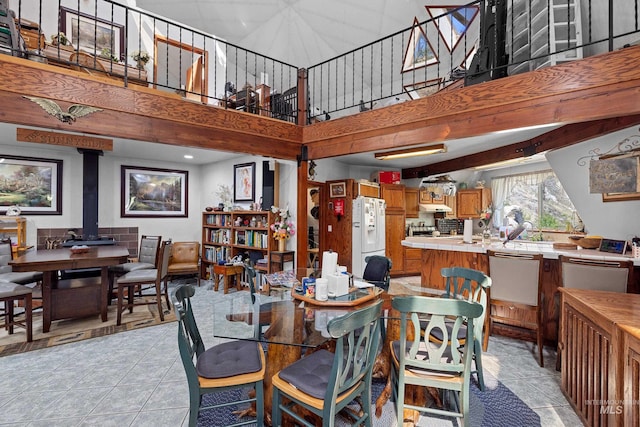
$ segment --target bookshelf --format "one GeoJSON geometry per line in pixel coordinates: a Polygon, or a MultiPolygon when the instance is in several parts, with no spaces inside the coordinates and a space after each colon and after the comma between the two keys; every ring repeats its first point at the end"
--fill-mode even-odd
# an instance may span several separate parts
{"type": "Polygon", "coordinates": [[[221,261],[228,261],[235,256],[247,252],[254,258],[261,258],[256,264],[256,270],[268,273],[270,269],[268,261],[271,249],[274,243],[269,225],[272,221],[271,213],[267,211],[234,211],[230,212],[218,211],[203,212],[202,221],[202,233],[201,278],[206,279],[212,278],[213,266],[221,261]]]}

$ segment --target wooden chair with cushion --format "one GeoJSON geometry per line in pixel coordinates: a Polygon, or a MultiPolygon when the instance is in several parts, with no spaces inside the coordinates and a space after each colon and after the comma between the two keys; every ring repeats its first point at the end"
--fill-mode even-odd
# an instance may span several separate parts
{"type": "MultiPolygon", "coordinates": [[[[149,269],[142,269],[131,271],[125,274],[117,279],[117,325],[121,325],[121,320],[122,312],[128,308],[130,313],[133,312],[133,307],[137,305],[142,305],[157,304],[158,311],[161,321],[164,321],[164,317],[162,305],[162,283],[166,277],[169,257],[171,253],[172,243],[170,242],[163,242],[159,251],[159,260],[157,268],[149,269]],[[154,290],[155,298],[152,300],[148,300],[145,294],[136,299],[134,292],[145,285],[149,285],[154,290]],[[124,298],[125,290],[127,293],[127,301],[124,305],[124,298]]],[[[168,309],[171,310],[167,287],[165,286],[164,293],[166,300],[168,309]]]]}
{"type": "Polygon", "coordinates": [[[7,282],[25,285],[32,283],[41,283],[43,278],[43,273],[35,271],[33,272],[14,272],[8,262],[12,260],[13,254],[10,240],[2,240],[0,243],[0,282],[7,282]]]}
{"type": "Polygon", "coordinates": [[[397,405],[397,426],[403,425],[403,411],[407,409],[447,416],[460,417],[464,426],[469,412],[469,389],[471,370],[471,360],[473,356],[473,346],[463,345],[458,338],[461,331],[465,331],[465,340],[470,343],[474,338],[474,326],[484,311],[480,304],[458,299],[447,299],[417,296],[393,297],[392,307],[400,313],[400,340],[390,343],[392,359],[392,383],[397,384],[394,389],[397,405]],[[412,405],[404,403],[405,389],[406,385],[412,385],[437,388],[447,392],[452,392],[454,399],[443,399],[443,401],[457,401],[457,410],[450,410],[412,405]],[[435,343],[428,338],[436,331],[445,338],[439,343],[435,343]]]}
{"type": "Polygon", "coordinates": [[[195,287],[187,285],[179,285],[172,294],[172,298],[179,324],[178,333],[178,343],[180,355],[187,378],[190,399],[189,422],[190,427],[196,427],[199,411],[217,408],[254,400],[256,404],[256,420],[238,423],[233,425],[257,424],[259,426],[264,426],[264,414],[263,383],[266,367],[264,352],[260,344],[253,341],[229,341],[205,350],[204,344],[198,329],[193,312],[190,298],[195,294],[195,287]],[[231,389],[240,389],[250,387],[255,388],[255,398],[205,406],[201,406],[203,395],[231,389]]]}
{"type": "Polygon", "coordinates": [[[333,426],[336,415],[343,410],[347,410],[355,421],[352,425],[371,424],[371,386],[372,370],[380,339],[380,319],[382,300],[363,308],[333,319],[327,325],[327,330],[332,337],[337,339],[335,354],[323,349],[314,352],[295,362],[274,375],[272,380],[273,388],[272,421],[274,426],[281,425],[282,411],[294,418],[298,423],[309,427],[314,425],[304,420],[294,411],[294,407],[302,407],[322,418],[324,426],[333,426]],[[346,406],[359,396],[362,410],[357,414],[346,406]]]}
{"type": "Polygon", "coordinates": [[[0,300],[4,305],[5,329],[7,329],[9,334],[14,334],[14,326],[20,326],[26,328],[27,342],[32,342],[32,289],[28,287],[19,284],[8,282],[0,282],[0,300]],[[14,303],[21,300],[24,300],[25,320],[21,321],[16,320],[14,313],[14,303]]]}
{"type": "Polygon", "coordinates": [[[165,279],[165,287],[168,281],[171,277],[178,276],[195,275],[196,277],[197,285],[200,286],[200,275],[199,254],[200,246],[199,242],[174,242],[172,247],[171,256],[169,262],[167,275],[165,279]]]}
{"type": "Polygon", "coordinates": [[[108,267],[109,281],[109,294],[111,298],[113,290],[114,279],[131,271],[147,269],[155,269],[158,262],[159,250],[162,240],[161,236],[154,236],[142,235],[137,259],[133,260],[129,262],[108,267]]]}
{"type": "Polygon", "coordinates": [[[543,258],[541,254],[516,254],[487,250],[489,261],[489,272],[492,282],[490,293],[491,304],[490,317],[490,332],[494,321],[508,325],[533,330],[536,334],[536,339],[538,350],[539,365],[543,368],[543,341],[542,309],[543,304],[542,281],[543,258]],[[519,320],[520,316],[509,316],[513,313],[525,313],[523,320],[519,320]]]}
{"type": "MultiPolygon", "coordinates": [[[[441,268],[441,274],[445,279],[445,293],[441,296],[445,298],[462,299],[480,304],[483,310],[479,317],[474,324],[474,329],[472,345],[472,357],[475,363],[475,372],[477,376],[478,384],[481,390],[485,388],[483,375],[482,360],[482,352],[486,350],[488,344],[489,326],[487,313],[488,301],[488,290],[491,286],[492,282],[490,278],[482,272],[472,269],[460,267],[441,268]]],[[[466,329],[466,325],[463,325],[457,337],[462,346],[465,346],[467,342],[466,337],[467,333],[466,329]]],[[[432,333],[430,339],[435,342],[441,342],[444,338],[440,333],[440,329],[435,329],[432,333]]],[[[447,325],[452,326],[449,322],[447,325]]]]}

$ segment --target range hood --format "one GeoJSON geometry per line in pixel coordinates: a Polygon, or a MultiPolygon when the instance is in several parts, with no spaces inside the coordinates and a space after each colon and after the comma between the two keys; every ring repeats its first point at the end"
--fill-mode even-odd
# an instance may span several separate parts
{"type": "Polygon", "coordinates": [[[451,212],[452,208],[444,204],[420,204],[420,211],[425,212],[435,213],[436,212],[451,212]]]}

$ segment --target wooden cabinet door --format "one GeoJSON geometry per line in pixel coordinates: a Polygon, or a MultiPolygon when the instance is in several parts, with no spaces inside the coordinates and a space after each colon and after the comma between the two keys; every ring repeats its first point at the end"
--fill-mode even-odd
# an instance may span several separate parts
{"type": "Polygon", "coordinates": [[[406,218],[419,218],[419,190],[416,188],[405,188],[405,210],[406,218]]]}
{"type": "Polygon", "coordinates": [[[487,208],[491,201],[491,190],[488,188],[475,189],[459,190],[457,194],[457,216],[460,218],[479,218],[482,211],[487,208]]]}
{"type": "Polygon", "coordinates": [[[394,184],[381,184],[381,198],[385,200],[387,209],[392,209],[396,208],[400,209],[404,211],[405,207],[405,189],[404,185],[394,184]]]}
{"type": "Polygon", "coordinates": [[[387,209],[385,222],[386,226],[385,245],[386,243],[386,256],[391,259],[392,263],[391,274],[404,272],[404,256],[403,247],[400,242],[405,239],[405,218],[404,209],[400,210],[393,210],[387,209]]]}
{"type": "Polygon", "coordinates": [[[422,204],[428,204],[433,202],[432,197],[430,192],[426,191],[426,189],[420,189],[419,192],[419,203],[422,204]]]}
{"type": "Polygon", "coordinates": [[[445,218],[457,218],[457,200],[456,196],[445,196],[445,204],[452,209],[452,211],[445,214],[445,218]]]}

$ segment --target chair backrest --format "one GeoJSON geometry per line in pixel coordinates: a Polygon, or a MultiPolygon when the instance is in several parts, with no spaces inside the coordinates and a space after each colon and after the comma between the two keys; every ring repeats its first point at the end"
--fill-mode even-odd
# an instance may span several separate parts
{"type": "Polygon", "coordinates": [[[199,259],[199,242],[192,241],[194,242],[173,242],[171,254],[171,263],[178,263],[197,264],[199,259]]]}
{"type": "Polygon", "coordinates": [[[627,292],[628,285],[632,276],[633,263],[630,261],[603,261],[569,257],[561,255],[559,258],[561,271],[562,283],[562,287],[619,292],[627,292]]]}
{"type": "Polygon", "coordinates": [[[159,263],[157,266],[158,274],[158,279],[163,280],[167,275],[169,262],[173,245],[171,241],[166,241],[161,244],[159,258],[160,258],[159,263]]]}
{"type": "Polygon", "coordinates": [[[255,268],[248,259],[244,263],[244,269],[249,287],[251,296],[251,301],[254,305],[256,298],[256,273],[255,268]]]}
{"type": "Polygon", "coordinates": [[[178,345],[181,358],[187,377],[189,383],[190,389],[199,387],[197,370],[194,361],[194,356],[199,356],[205,349],[203,341],[199,332],[193,312],[190,298],[195,294],[195,288],[190,285],[180,285],[173,291],[171,296],[173,304],[178,321],[178,345]]]}
{"type": "Polygon", "coordinates": [[[335,402],[338,395],[350,389],[363,380],[370,380],[380,340],[380,330],[382,301],[380,300],[362,309],[350,312],[343,316],[332,319],[327,325],[327,330],[332,337],[337,339],[336,348],[331,374],[325,397],[325,402],[335,402]]]}
{"type": "Polygon", "coordinates": [[[489,275],[491,279],[490,298],[495,299],[524,304],[535,307],[539,305],[540,301],[543,263],[541,254],[517,254],[487,250],[487,254],[489,259],[489,275]]]}
{"type": "Polygon", "coordinates": [[[142,235],[140,243],[140,247],[138,255],[138,261],[142,263],[147,263],[152,264],[157,266],[160,245],[162,240],[160,236],[152,236],[142,235]]]}
{"type": "Polygon", "coordinates": [[[461,267],[441,268],[441,274],[445,279],[445,293],[442,297],[458,299],[465,299],[470,302],[478,303],[483,308],[482,312],[474,324],[475,330],[474,332],[476,340],[480,340],[482,336],[482,332],[487,318],[488,290],[491,286],[492,282],[491,278],[482,272],[477,270],[461,267]]]}
{"type": "Polygon", "coordinates": [[[12,272],[12,267],[8,264],[12,259],[12,249],[10,240],[6,240],[2,239],[4,240],[0,240],[0,273],[8,273],[12,272]]]}
{"type": "Polygon", "coordinates": [[[398,343],[399,349],[400,374],[404,376],[405,369],[429,370],[457,374],[463,373],[467,378],[470,374],[471,362],[473,349],[473,345],[465,345],[462,351],[458,335],[460,328],[467,322],[466,341],[470,343],[473,339],[473,330],[484,310],[480,304],[459,299],[445,299],[432,297],[414,296],[393,297],[392,307],[400,312],[400,339],[398,343]],[[430,341],[431,332],[435,330],[444,337],[440,343],[435,343],[430,341]]]}
{"type": "Polygon", "coordinates": [[[392,262],[388,257],[377,255],[365,257],[366,265],[363,274],[363,280],[372,283],[376,286],[388,291],[390,280],[390,271],[392,267],[392,262]]]}

